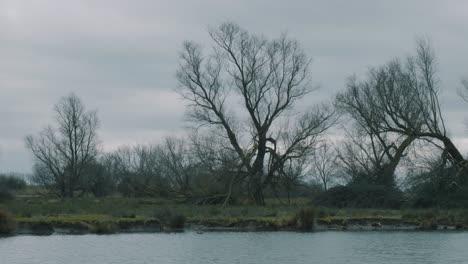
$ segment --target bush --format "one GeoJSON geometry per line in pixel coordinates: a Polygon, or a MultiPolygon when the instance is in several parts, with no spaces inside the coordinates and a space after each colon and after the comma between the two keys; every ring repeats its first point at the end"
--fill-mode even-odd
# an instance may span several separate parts
{"type": "Polygon", "coordinates": [[[157,209],[152,213],[152,217],[159,219],[161,222],[165,223],[166,226],[171,229],[183,229],[187,218],[183,215],[175,212],[170,209],[170,208],[166,207],[162,207],[157,209]]]}
{"type": "Polygon", "coordinates": [[[183,229],[186,221],[186,217],[182,215],[175,215],[171,217],[170,217],[168,222],[168,226],[169,228],[178,229],[183,229]]]}
{"type": "Polygon", "coordinates": [[[432,208],[436,207],[451,208],[468,208],[468,186],[458,185],[451,187],[450,183],[442,182],[438,182],[438,184],[434,184],[434,182],[427,182],[415,187],[409,190],[410,196],[409,205],[416,208],[432,208]]]}
{"type": "Polygon", "coordinates": [[[402,204],[403,196],[401,192],[393,188],[382,185],[368,185],[370,184],[361,185],[338,186],[331,188],[327,191],[317,196],[314,203],[327,207],[350,208],[386,208],[399,209],[402,204]]]}
{"type": "Polygon", "coordinates": [[[307,208],[305,209],[301,209],[294,217],[294,221],[296,225],[297,228],[302,231],[312,231],[314,227],[316,215],[316,210],[313,208],[307,208]]]}
{"type": "Polygon", "coordinates": [[[16,229],[16,223],[12,215],[8,212],[4,210],[0,209],[0,234],[9,234],[13,233],[16,229]]]}
{"type": "Polygon", "coordinates": [[[117,229],[118,229],[116,225],[117,224],[115,224],[111,222],[98,222],[94,224],[93,224],[91,229],[91,233],[92,232],[96,234],[111,234],[116,233],[117,229]]]}
{"type": "Polygon", "coordinates": [[[54,229],[52,223],[47,221],[40,221],[38,222],[33,222],[30,224],[30,228],[33,234],[36,235],[50,235],[54,233],[54,229]]]}

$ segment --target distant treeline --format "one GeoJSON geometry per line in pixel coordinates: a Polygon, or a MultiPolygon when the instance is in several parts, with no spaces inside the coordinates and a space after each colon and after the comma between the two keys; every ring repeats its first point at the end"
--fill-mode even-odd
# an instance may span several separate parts
{"type": "MultiPolygon", "coordinates": [[[[299,101],[312,95],[315,88],[310,79],[310,59],[299,43],[285,35],[272,39],[249,33],[233,23],[224,23],[208,32],[213,44],[211,49],[203,49],[199,44],[188,41],[183,43],[177,74],[179,85],[176,91],[187,101],[187,115],[193,128],[184,138],[168,137],[158,144],[150,145],[124,146],[110,153],[101,152],[97,134],[99,122],[96,112],[86,110],[81,100],[74,93],[62,98],[55,106],[55,123],[36,135],[26,137],[26,144],[36,158],[33,180],[51,195],[69,197],[89,195],[100,196],[110,195],[163,197],[183,200],[196,204],[230,204],[242,202],[265,204],[265,198],[276,198],[287,202],[292,197],[304,196],[313,198],[317,205],[340,207],[386,207],[397,208],[402,206],[435,207],[439,206],[464,207],[468,205],[468,163],[448,135],[439,101],[440,83],[437,74],[437,60],[429,41],[425,39],[418,40],[415,54],[370,69],[366,76],[354,76],[348,79],[345,89],[328,102],[312,105],[302,112],[295,107],[299,101]]],[[[460,97],[467,99],[468,83],[461,81],[460,97]]]]}

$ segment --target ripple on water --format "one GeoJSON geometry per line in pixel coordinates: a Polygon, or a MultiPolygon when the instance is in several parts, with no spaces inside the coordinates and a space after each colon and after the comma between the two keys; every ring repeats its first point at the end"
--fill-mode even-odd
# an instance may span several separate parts
{"type": "Polygon", "coordinates": [[[171,234],[162,233],[152,234],[85,235],[72,236],[68,235],[38,236],[20,236],[0,238],[0,263],[17,264],[95,264],[108,263],[119,264],[140,263],[144,264],[163,263],[222,264],[226,263],[259,264],[284,263],[383,263],[468,263],[468,251],[465,247],[468,243],[468,233],[458,232],[327,232],[305,233],[283,232],[248,233],[220,232],[197,234],[193,232],[171,234]]]}

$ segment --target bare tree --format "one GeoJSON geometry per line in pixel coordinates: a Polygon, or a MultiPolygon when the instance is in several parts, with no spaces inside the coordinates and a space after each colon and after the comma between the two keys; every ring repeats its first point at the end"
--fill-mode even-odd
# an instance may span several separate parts
{"type": "Polygon", "coordinates": [[[322,183],[324,191],[327,191],[330,185],[334,181],[337,174],[337,162],[338,156],[335,149],[329,145],[329,143],[325,142],[320,145],[312,156],[312,171],[315,177],[318,181],[322,183]]]}
{"type": "Polygon", "coordinates": [[[52,189],[56,194],[62,197],[73,197],[76,190],[77,191],[85,192],[81,182],[84,169],[88,163],[96,157],[98,141],[96,131],[99,126],[99,123],[96,112],[87,112],[82,102],[74,93],[62,98],[54,107],[56,126],[49,126],[45,129],[37,136],[30,136],[26,137],[26,145],[31,151],[36,159],[36,166],[37,170],[36,179],[41,183],[52,189]]]}
{"type": "MultiPolygon", "coordinates": [[[[290,159],[282,166],[280,176],[278,180],[278,184],[273,184],[272,188],[276,195],[277,194],[279,193],[278,188],[286,190],[286,196],[288,204],[290,204],[292,195],[294,190],[297,190],[298,187],[304,185],[308,170],[308,166],[309,156],[305,156],[295,159],[290,159]]],[[[277,199],[281,200],[279,196],[277,195],[277,199]]]]}
{"type": "Polygon", "coordinates": [[[211,132],[206,134],[194,133],[190,138],[190,142],[191,148],[190,152],[193,157],[197,173],[195,185],[198,191],[201,192],[201,196],[195,203],[212,204],[217,203],[225,206],[229,204],[236,198],[238,198],[245,186],[242,186],[245,173],[242,169],[242,163],[237,155],[225,138],[214,131],[209,131],[211,132]]]}
{"type": "Polygon", "coordinates": [[[160,154],[157,146],[149,145],[147,146],[139,145],[131,147],[128,146],[122,147],[111,153],[106,154],[102,160],[110,174],[114,174],[118,181],[118,189],[126,196],[150,196],[167,195],[170,190],[168,185],[165,179],[163,179],[160,161],[160,154]]]}
{"type": "Polygon", "coordinates": [[[192,42],[185,42],[180,57],[180,65],[177,75],[181,88],[180,93],[190,104],[188,114],[196,124],[213,126],[222,129],[229,140],[231,147],[236,153],[241,161],[244,169],[248,172],[248,188],[250,197],[258,204],[264,204],[264,190],[278,174],[279,169],[287,160],[296,158],[315,145],[317,138],[331,125],[332,114],[322,110],[311,111],[299,118],[294,129],[280,131],[280,120],[288,113],[292,115],[291,109],[300,98],[312,91],[309,80],[309,67],[310,61],[298,43],[282,35],[279,39],[270,40],[251,34],[232,23],[223,23],[216,29],[209,31],[213,44],[212,54],[204,55],[200,46],[192,42]],[[273,157],[267,171],[265,164],[269,156],[273,157]],[[243,114],[234,115],[232,110],[243,111],[243,114]],[[228,104],[240,100],[241,105],[228,104]]]}
{"type": "Polygon", "coordinates": [[[384,185],[391,187],[395,187],[395,172],[399,164],[407,154],[408,148],[413,141],[413,137],[406,137],[395,134],[387,133],[374,133],[364,127],[355,124],[354,127],[345,132],[346,139],[337,150],[338,158],[337,162],[342,171],[341,176],[344,176],[347,183],[353,183],[366,182],[367,184],[384,185]]]}
{"type": "Polygon", "coordinates": [[[357,126],[367,134],[372,136],[380,146],[387,159],[381,173],[390,177],[394,172],[397,165],[413,141],[417,139],[422,139],[441,142],[452,159],[457,162],[463,162],[464,158],[447,135],[438,97],[439,93],[438,82],[436,76],[436,65],[434,53],[427,40],[420,40],[417,44],[417,50],[416,55],[407,57],[403,62],[395,60],[383,66],[371,69],[367,79],[359,82],[356,78],[350,78],[347,91],[337,96],[338,106],[353,118],[357,126]]]}
{"type": "Polygon", "coordinates": [[[172,191],[184,196],[189,197],[193,194],[191,189],[194,172],[194,162],[190,153],[190,147],[184,139],[172,137],[167,137],[158,148],[159,154],[160,167],[164,176],[170,183],[172,191]]]}
{"type": "Polygon", "coordinates": [[[83,172],[82,181],[82,186],[86,191],[86,192],[95,196],[96,197],[102,197],[110,195],[116,192],[117,188],[118,179],[115,177],[118,175],[110,173],[113,170],[108,170],[108,166],[106,156],[97,159],[89,162],[85,168],[83,172]]]}

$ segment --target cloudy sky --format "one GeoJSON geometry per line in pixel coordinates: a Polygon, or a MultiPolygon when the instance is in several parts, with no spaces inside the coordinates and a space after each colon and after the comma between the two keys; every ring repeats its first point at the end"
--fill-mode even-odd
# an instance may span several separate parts
{"type": "Polygon", "coordinates": [[[24,146],[24,136],[38,132],[51,121],[53,104],[62,96],[74,92],[80,96],[88,108],[97,110],[102,124],[99,135],[105,150],[111,150],[122,144],[157,142],[163,135],[182,133],[185,124],[183,117],[184,104],[173,90],[177,84],[175,78],[179,50],[183,41],[188,39],[208,43],[207,28],[225,21],[234,21],[249,31],[271,37],[287,31],[290,37],[298,39],[313,60],[312,75],[320,90],[307,100],[313,101],[332,98],[336,92],[343,89],[347,77],[353,74],[362,75],[371,66],[379,65],[394,57],[407,55],[414,50],[416,36],[427,36],[431,38],[438,57],[444,114],[453,137],[461,148],[468,151],[468,133],[462,121],[468,116],[468,106],[455,95],[461,78],[468,76],[468,1],[394,0],[390,1],[330,0],[326,1],[240,0],[233,1],[213,0],[158,1],[154,0],[69,0],[0,0],[0,172],[30,172],[33,159],[24,146]]]}

